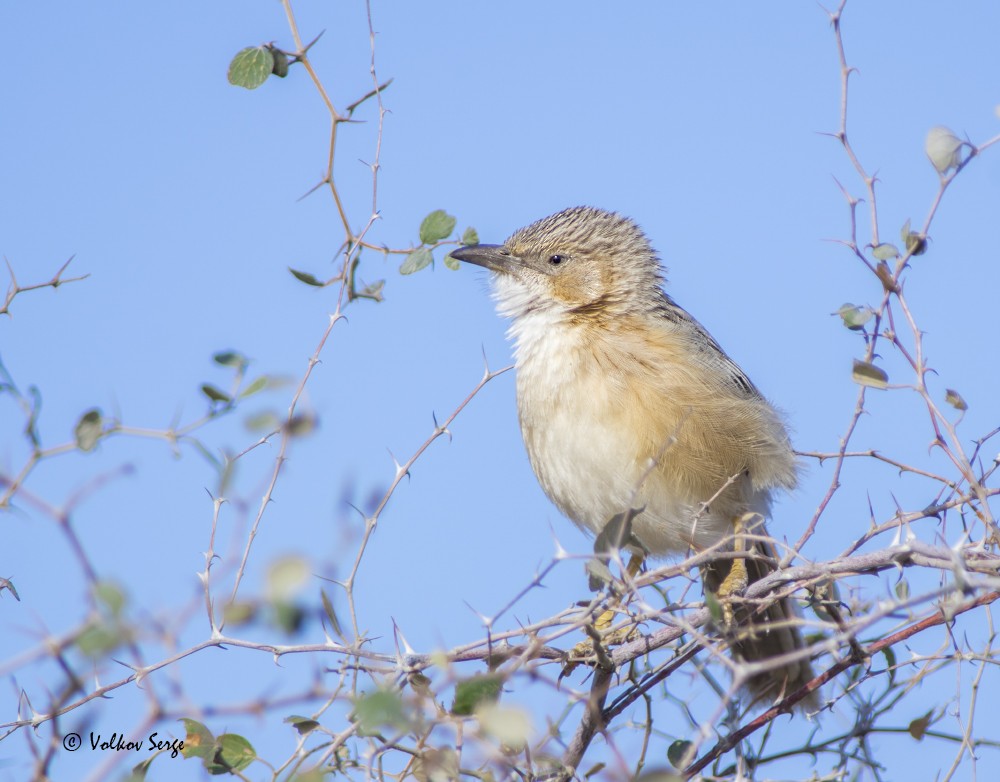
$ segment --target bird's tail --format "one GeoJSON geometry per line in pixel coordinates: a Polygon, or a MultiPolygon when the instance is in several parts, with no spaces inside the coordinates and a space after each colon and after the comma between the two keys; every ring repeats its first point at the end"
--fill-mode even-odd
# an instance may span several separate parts
{"type": "MultiPolygon", "coordinates": [[[[743,599],[741,593],[749,586],[775,571],[777,559],[773,545],[764,539],[744,542],[749,556],[742,559],[719,560],[703,570],[705,587],[717,595],[722,603],[727,632],[731,633],[730,650],[736,659],[754,663],[774,660],[774,665],[752,676],[747,683],[747,688],[755,703],[768,706],[780,698],[799,690],[815,677],[808,658],[804,656],[779,662],[778,658],[792,656],[806,647],[801,632],[802,617],[789,596],[777,600],[771,595],[753,600],[743,599]],[[746,572],[741,572],[741,562],[746,572]]],[[[803,709],[816,708],[818,704],[817,692],[813,691],[796,705],[803,709]]],[[[754,528],[755,536],[764,534],[762,525],[754,528]]]]}

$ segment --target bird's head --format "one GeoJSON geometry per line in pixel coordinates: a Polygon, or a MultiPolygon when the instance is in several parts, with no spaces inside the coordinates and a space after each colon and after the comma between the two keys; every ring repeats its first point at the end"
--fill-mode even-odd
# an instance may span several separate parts
{"type": "Polygon", "coordinates": [[[557,311],[584,316],[589,313],[612,315],[621,308],[633,309],[658,299],[662,278],[658,259],[640,228],[632,221],[615,213],[591,207],[575,207],[552,215],[517,231],[501,245],[471,245],[452,252],[453,258],[487,268],[495,273],[495,292],[501,313],[515,317],[538,311],[557,311]]]}

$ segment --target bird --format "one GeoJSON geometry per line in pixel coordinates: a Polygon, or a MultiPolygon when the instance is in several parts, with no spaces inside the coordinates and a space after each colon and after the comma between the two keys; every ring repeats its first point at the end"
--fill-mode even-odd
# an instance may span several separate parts
{"type": "MultiPolygon", "coordinates": [[[[518,420],[529,460],[544,493],[572,523],[597,536],[611,520],[629,514],[631,548],[643,556],[662,557],[685,552],[719,551],[721,555],[700,569],[704,587],[728,606],[724,618],[736,631],[730,633],[730,651],[737,659],[761,663],[782,656],[743,683],[754,704],[769,703],[803,688],[814,676],[799,628],[802,620],[789,597],[742,604],[731,599],[777,568],[776,550],[764,527],[775,493],[796,487],[797,465],[783,417],[703,326],[662,289],[667,281],[659,258],[639,224],[617,213],[581,205],[564,210],[515,231],[502,245],[472,244],[451,251],[452,258],[490,270],[498,314],[511,320],[508,334],[514,343],[518,420]]],[[[817,705],[811,690],[799,699],[800,705],[817,705]]]]}

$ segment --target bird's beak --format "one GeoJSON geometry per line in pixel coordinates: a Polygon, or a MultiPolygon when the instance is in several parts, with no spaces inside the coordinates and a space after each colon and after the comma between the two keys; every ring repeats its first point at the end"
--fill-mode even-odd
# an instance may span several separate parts
{"type": "Polygon", "coordinates": [[[469,263],[481,266],[494,272],[507,273],[518,263],[516,258],[502,245],[477,244],[463,247],[450,253],[453,258],[469,263]]]}

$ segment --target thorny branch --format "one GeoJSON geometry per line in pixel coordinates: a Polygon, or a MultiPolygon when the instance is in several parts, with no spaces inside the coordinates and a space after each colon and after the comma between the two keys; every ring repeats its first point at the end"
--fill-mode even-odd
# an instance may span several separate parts
{"type": "MultiPolygon", "coordinates": [[[[790,757],[832,757],[829,780],[863,767],[881,778],[868,738],[878,732],[915,730],[883,725],[913,688],[947,667],[975,670],[953,732],[925,727],[922,735],[956,743],[959,748],[945,778],[954,777],[979,748],[997,745],[976,736],[974,719],[985,670],[997,666],[990,606],[1000,597],[1000,562],[995,514],[997,460],[984,465],[982,452],[1000,427],[969,444],[926,384],[931,371],[918,318],[905,295],[906,276],[951,183],[978,155],[1000,141],[1000,136],[974,146],[952,170],[941,175],[939,187],[915,241],[889,263],[872,258],[871,249],[882,244],[875,176],[861,161],[848,132],[850,66],[841,29],[846,0],[830,13],[840,71],[840,118],[834,136],[862,185],[863,199],[838,182],[848,208],[849,238],[842,243],[873,276],[879,301],[863,331],[862,359],[871,364],[890,352],[899,357],[913,377],[888,392],[919,396],[942,468],[850,445],[867,410],[868,390],[860,384],[838,444],[800,454],[832,466],[830,481],[802,535],[793,543],[770,541],[782,552],[780,569],[733,598],[756,610],[780,596],[804,593],[815,617],[799,619],[810,643],[791,656],[811,657],[819,672],[814,680],[753,716],[740,706],[740,686],[764,666],[784,664],[785,658],[749,665],[726,655],[727,635],[700,599],[686,597],[698,568],[713,560],[738,556],[721,546],[648,571],[539,621],[513,616],[529,593],[546,587],[546,579],[571,556],[562,551],[491,617],[482,617],[484,636],[435,652],[410,650],[398,628],[394,644],[367,637],[357,581],[390,500],[412,468],[485,385],[510,367],[485,373],[470,393],[403,463],[395,462],[391,483],[368,515],[342,587],[351,617],[346,633],[329,607],[322,642],[277,644],[241,635],[217,608],[214,596],[224,577],[232,577],[226,603],[235,604],[298,425],[308,416],[301,400],[346,307],[357,298],[375,297],[354,287],[361,249],[406,253],[381,247],[367,237],[377,220],[385,88],[375,69],[375,29],[368,9],[371,90],[339,110],[310,59],[313,42],[304,45],[290,0],[281,0],[295,51],[329,117],[330,127],[324,176],[315,189],[329,192],[339,220],[335,305],[293,391],[282,424],[229,460],[235,462],[265,442],[278,447],[245,535],[220,567],[217,536],[227,501],[214,495],[200,592],[171,619],[179,625],[204,615],[207,637],[181,643],[178,631],[158,617],[152,622],[164,642],[154,655],[139,637],[127,637],[128,672],[110,680],[102,659],[83,675],[76,657],[82,637],[106,620],[96,609],[76,627],[58,634],[42,633],[36,646],[0,664],[0,673],[13,680],[30,666],[52,663],[61,678],[37,709],[26,686],[15,684],[18,717],[0,725],[1,737],[51,724],[53,741],[32,745],[36,777],[47,776],[65,718],[132,684],[143,686],[149,706],[138,730],[191,714],[155,685],[184,661],[209,649],[237,649],[282,661],[300,655],[316,661],[313,681],[296,689],[218,705],[199,705],[201,718],[313,708],[289,758],[270,768],[274,779],[315,770],[375,779],[516,778],[583,776],[587,759],[609,764],[622,777],[637,776],[659,743],[683,734],[683,724],[662,729],[661,704],[674,704],[691,731],[678,768],[689,779],[716,765],[715,776],[736,776],[718,763],[731,758],[745,779],[760,766],[790,757]],[[892,516],[876,518],[833,559],[809,562],[806,546],[829,517],[848,460],[871,460],[931,485],[933,502],[924,508],[897,507],[892,516]],[[470,666],[496,677],[505,692],[543,692],[561,703],[543,734],[503,743],[488,731],[489,712],[446,705],[483,674],[468,675],[470,666]],[[334,177],[339,127],[373,101],[377,112],[370,192],[363,220],[354,220],[334,177]],[[798,747],[772,749],[775,721],[817,690],[825,710],[852,714],[858,723],[848,732],[816,732],[798,747]],[[582,632],[594,636],[593,618],[614,599],[628,603],[619,626],[639,630],[617,648],[597,646],[597,666],[582,671],[582,680],[562,675],[567,649],[582,632]],[[365,722],[366,684],[386,695],[391,717],[373,727],[365,722]],[[701,678],[718,696],[706,711],[682,698],[690,678],[701,678]],[[960,622],[981,618],[988,632],[981,648],[974,648],[960,622]],[[938,627],[939,648],[923,652],[912,642],[938,627]],[[945,521],[958,515],[962,533],[955,539],[945,521]],[[733,684],[720,686],[713,673],[721,667],[733,684]],[[640,736],[630,757],[629,730],[640,736]],[[871,546],[884,535],[895,536],[889,545],[871,546]],[[901,662],[893,648],[910,653],[901,662]],[[837,584],[853,593],[840,598],[837,584]]],[[[87,552],[73,510],[114,475],[102,476],[60,507],[25,485],[38,464],[78,450],[76,442],[44,447],[34,428],[38,405],[18,393],[32,447],[24,466],[0,477],[0,508],[13,500],[57,524],[92,590],[103,582],[87,552]]],[[[189,423],[158,431],[105,421],[99,437],[132,436],[196,445],[195,432],[234,407],[223,405],[189,423]]],[[[13,274],[0,315],[23,292],[83,279],[63,277],[67,263],[48,281],[20,287],[13,274]]],[[[501,710],[511,698],[494,693],[501,710]]]]}
{"type": "Polygon", "coordinates": [[[62,277],[74,257],[71,256],[48,281],[24,285],[18,283],[13,267],[8,259],[5,259],[10,279],[3,303],[0,307],[0,315],[10,315],[10,306],[17,295],[23,293],[49,287],[55,289],[64,284],[81,281],[91,276],[87,274],[74,277],[62,277]]]}

